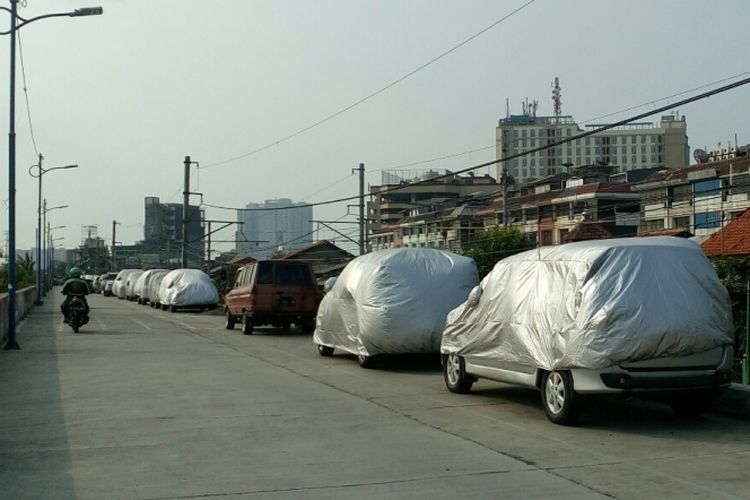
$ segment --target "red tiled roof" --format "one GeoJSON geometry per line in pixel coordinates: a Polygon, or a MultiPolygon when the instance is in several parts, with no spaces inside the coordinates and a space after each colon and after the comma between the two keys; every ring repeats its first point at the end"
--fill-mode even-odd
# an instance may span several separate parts
{"type": "Polygon", "coordinates": [[[682,237],[686,238],[694,236],[688,229],[684,228],[673,228],[671,229],[665,229],[646,231],[642,231],[637,234],[638,237],[663,236],[667,236],[682,237]]]}
{"type": "Polygon", "coordinates": [[[605,239],[613,237],[612,233],[605,228],[600,223],[593,221],[585,221],[579,223],[568,233],[563,237],[563,241],[566,243],[578,241],[605,239]]]}
{"type": "Polygon", "coordinates": [[[746,209],[743,213],[734,219],[724,227],[711,235],[702,245],[704,252],[707,256],[734,255],[750,255],[750,209],[746,209]]]}

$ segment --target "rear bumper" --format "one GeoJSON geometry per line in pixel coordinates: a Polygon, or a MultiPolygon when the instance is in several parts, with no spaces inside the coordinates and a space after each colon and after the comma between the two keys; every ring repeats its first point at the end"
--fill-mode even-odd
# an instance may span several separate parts
{"type": "Polygon", "coordinates": [[[733,349],[726,346],[718,363],[710,366],[683,366],[675,365],[667,367],[634,367],[624,368],[620,366],[612,366],[601,370],[571,369],[575,391],[584,394],[613,394],[631,392],[665,392],[685,390],[712,389],[728,386],[732,379],[733,349]]]}

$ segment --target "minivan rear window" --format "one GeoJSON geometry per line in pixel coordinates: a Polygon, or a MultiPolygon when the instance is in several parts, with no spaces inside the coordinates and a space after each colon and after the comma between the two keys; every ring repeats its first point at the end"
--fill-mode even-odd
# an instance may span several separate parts
{"type": "Polygon", "coordinates": [[[257,264],[257,284],[269,284],[294,285],[309,285],[313,284],[307,264],[297,263],[283,263],[267,261],[262,261],[257,264]]]}
{"type": "Polygon", "coordinates": [[[275,281],[276,284],[292,285],[307,285],[311,284],[311,277],[307,265],[301,264],[285,264],[277,263],[275,281]]]}

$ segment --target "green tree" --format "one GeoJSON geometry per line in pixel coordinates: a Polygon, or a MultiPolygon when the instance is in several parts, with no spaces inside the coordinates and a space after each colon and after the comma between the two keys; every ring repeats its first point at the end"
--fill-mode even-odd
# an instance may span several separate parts
{"type": "MultiPolygon", "coordinates": [[[[25,259],[21,259],[16,262],[16,290],[19,290],[35,284],[36,282],[35,276],[33,270],[33,259],[31,262],[31,271],[24,265],[29,263],[21,262],[25,259]]],[[[8,291],[8,267],[7,263],[0,266],[0,292],[4,293],[8,291]]]]}
{"type": "Polygon", "coordinates": [[[741,361],[745,354],[745,344],[747,309],[747,284],[750,279],[750,257],[742,257],[727,256],[711,259],[720,278],[728,290],[732,306],[734,325],[735,353],[735,379],[740,380],[740,373],[741,361]]]}
{"type": "Polygon", "coordinates": [[[475,233],[464,250],[464,255],[473,258],[477,264],[480,279],[488,274],[499,260],[514,254],[534,247],[535,245],[527,239],[521,231],[515,228],[506,228],[495,226],[475,233]]]}

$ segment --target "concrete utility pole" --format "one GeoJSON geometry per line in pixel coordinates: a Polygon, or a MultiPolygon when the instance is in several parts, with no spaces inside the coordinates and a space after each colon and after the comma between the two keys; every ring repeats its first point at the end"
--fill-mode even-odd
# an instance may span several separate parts
{"type": "Polygon", "coordinates": [[[116,225],[118,224],[116,220],[112,220],[112,241],[111,248],[112,260],[112,264],[113,266],[112,271],[115,271],[117,267],[116,262],[116,253],[115,249],[116,237],[116,225]]]}
{"type": "Polygon", "coordinates": [[[185,156],[184,163],[184,180],[183,203],[182,226],[182,238],[181,261],[181,268],[188,268],[187,246],[188,230],[188,225],[189,219],[188,215],[189,203],[189,194],[190,190],[189,186],[190,178],[190,172],[189,172],[191,161],[190,156],[185,156]]]}
{"type": "Polygon", "coordinates": [[[365,186],[364,176],[365,168],[364,163],[360,163],[358,168],[351,171],[358,171],[359,175],[359,254],[363,256],[366,252],[366,229],[365,206],[365,201],[364,184],[365,186]]]}

